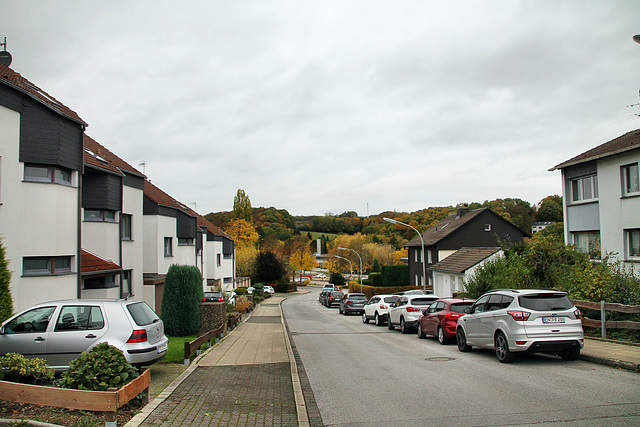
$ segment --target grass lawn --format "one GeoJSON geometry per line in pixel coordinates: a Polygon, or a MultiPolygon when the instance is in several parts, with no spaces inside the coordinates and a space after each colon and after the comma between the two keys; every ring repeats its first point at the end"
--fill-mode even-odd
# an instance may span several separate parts
{"type": "Polygon", "coordinates": [[[191,336],[179,337],[168,336],[169,341],[167,353],[163,359],[156,363],[184,363],[184,342],[191,342],[197,338],[196,334],[191,336]]]}

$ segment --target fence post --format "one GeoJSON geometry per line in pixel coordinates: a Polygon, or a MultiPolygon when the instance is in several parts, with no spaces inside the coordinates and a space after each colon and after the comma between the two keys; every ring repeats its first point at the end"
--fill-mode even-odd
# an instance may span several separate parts
{"type": "Polygon", "coordinates": [[[114,387],[111,387],[106,390],[114,394],[114,410],[105,413],[105,427],[117,427],[117,415],[116,417],[118,406],[118,400],[117,393],[118,389],[114,387]]]}
{"type": "Polygon", "coordinates": [[[601,314],[601,332],[602,338],[606,338],[606,320],[605,305],[605,301],[601,299],[601,306],[600,310],[601,314]]]}
{"type": "Polygon", "coordinates": [[[184,360],[184,365],[190,365],[190,348],[189,343],[185,342],[184,345],[185,345],[184,360]]]}

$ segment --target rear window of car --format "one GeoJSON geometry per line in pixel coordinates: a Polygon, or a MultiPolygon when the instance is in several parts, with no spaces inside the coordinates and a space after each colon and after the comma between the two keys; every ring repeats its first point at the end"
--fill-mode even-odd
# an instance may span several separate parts
{"type": "Polygon", "coordinates": [[[437,299],[429,298],[415,298],[411,300],[411,305],[429,305],[435,301],[437,299]]]}
{"type": "Polygon", "coordinates": [[[144,302],[140,302],[127,305],[127,309],[131,315],[135,323],[140,326],[145,326],[153,323],[158,317],[154,311],[144,302]]]}
{"type": "Polygon", "coordinates": [[[386,297],[383,299],[385,303],[393,303],[399,299],[399,296],[389,296],[391,297],[386,297]]]}
{"type": "Polygon", "coordinates": [[[464,313],[464,309],[473,305],[473,302],[470,302],[466,303],[457,303],[451,304],[449,308],[451,312],[460,313],[464,313]]]}
{"type": "Polygon", "coordinates": [[[218,292],[205,292],[204,295],[206,297],[221,297],[222,295],[222,293],[218,292]]]}
{"type": "Polygon", "coordinates": [[[342,297],[343,295],[343,293],[339,291],[334,291],[336,292],[332,292],[333,297],[334,296],[338,296],[342,297]]]}
{"type": "Polygon", "coordinates": [[[350,294],[349,299],[354,300],[366,300],[366,296],[364,295],[351,295],[350,294]]]}
{"type": "Polygon", "coordinates": [[[567,310],[573,308],[573,304],[566,294],[559,294],[550,293],[546,294],[541,294],[523,295],[518,298],[521,307],[535,311],[563,310],[567,310]]]}

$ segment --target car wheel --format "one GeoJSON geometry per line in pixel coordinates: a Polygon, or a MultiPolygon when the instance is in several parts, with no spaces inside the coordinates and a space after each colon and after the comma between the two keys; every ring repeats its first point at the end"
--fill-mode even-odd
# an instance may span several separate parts
{"type": "Polygon", "coordinates": [[[426,337],[422,329],[421,323],[419,322],[418,321],[417,331],[417,335],[419,339],[422,339],[426,337]]]}
{"type": "Polygon", "coordinates": [[[495,350],[498,360],[503,363],[509,363],[513,361],[515,357],[514,353],[510,352],[506,338],[503,333],[498,333],[495,339],[495,350]]]}
{"type": "Polygon", "coordinates": [[[383,323],[382,320],[377,312],[375,314],[375,325],[378,326],[382,326],[383,323]]]}
{"type": "Polygon", "coordinates": [[[564,351],[559,355],[563,358],[562,359],[571,361],[574,360],[578,359],[580,353],[580,349],[578,345],[576,345],[569,349],[564,351]]]}
{"type": "Polygon", "coordinates": [[[388,330],[394,330],[395,328],[391,321],[390,317],[388,314],[387,320],[387,324],[388,330]]]}
{"type": "Polygon", "coordinates": [[[459,351],[463,352],[467,352],[471,351],[472,347],[466,344],[466,337],[462,328],[458,328],[456,335],[457,346],[458,346],[459,351]]]}
{"type": "Polygon", "coordinates": [[[369,323],[369,319],[367,317],[365,312],[363,310],[362,315],[362,319],[363,323],[369,324],[367,323],[369,323]]]}
{"type": "Polygon", "coordinates": [[[343,312],[342,307],[339,307],[339,313],[342,314],[343,314],[343,312]]]}
{"type": "Polygon", "coordinates": [[[406,334],[410,331],[409,330],[406,326],[405,320],[402,316],[400,319],[400,329],[401,333],[406,334]]]}
{"type": "Polygon", "coordinates": [[[443,345],[447,344],[448,342],[448,340],[445,334],[444,330],[442,326],[439,326],[437,330],[437,334],[438,342],[443,345]]]}

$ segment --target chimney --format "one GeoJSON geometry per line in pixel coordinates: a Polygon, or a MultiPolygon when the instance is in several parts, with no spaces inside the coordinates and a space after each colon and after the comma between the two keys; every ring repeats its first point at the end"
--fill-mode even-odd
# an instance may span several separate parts
{"type": "Polygon", "coordinates": [[[463,208],[458,208],[457,211],[457,215],[456,219],[458,219],[465,215],[466,214],[470,212],[469,208],[467,207],[463,208]]]}

